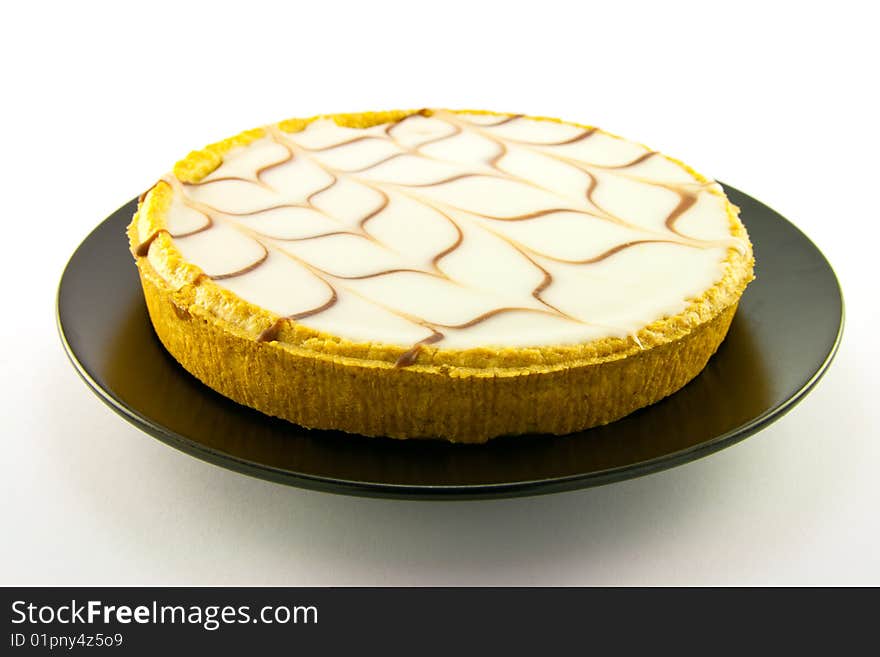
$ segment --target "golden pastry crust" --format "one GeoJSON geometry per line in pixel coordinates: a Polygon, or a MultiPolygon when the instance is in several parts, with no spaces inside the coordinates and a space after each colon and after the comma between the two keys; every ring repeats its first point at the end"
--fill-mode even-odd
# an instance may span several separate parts
{"type": "MultiPolygon", "coordinates": [[[[446,349],[425,344],[412,366],[394,367],[408,347],[374,343],[360,343],[311,329],[249,303],[217,285],[197,267],[185,261],[164,228],[172,193],[169,184],[159,181],[142,199],[128,231],[154,330],[170,353],[190,372],[211,387],[235,401],[307,427],[399,438],[443,438],[456,442],[484,442],[493,436],[534,432],[563,434],[613,421],[675,392],[699,373],[723,340],[745,287],[753,278],[752,251],[729,248],[721,279],[676,315],[654,321],[629,338],[606,338],[581,344],[518,348],[446,349]],[[260,335],[274,325],[280,329],[272,342],[259,341],[260,335]]],[[[263,137],[264,129],[254,129],[190,154],[173,168],[175,176],[185,182],[198,182],[221,164],[224,152],[263,137]]],[[[363,128],[404,118],[415,111],[330,115],[341,126],[363,128]]],[[[733,205],[726,201],[732,236],[749,241],[733,205]]],[[[295,133],[319,117],[281,121],[279,128],[295,133]]],[[[668,158],[683,168],[699,182],[708,180],[680,162],[668,158]]]]}

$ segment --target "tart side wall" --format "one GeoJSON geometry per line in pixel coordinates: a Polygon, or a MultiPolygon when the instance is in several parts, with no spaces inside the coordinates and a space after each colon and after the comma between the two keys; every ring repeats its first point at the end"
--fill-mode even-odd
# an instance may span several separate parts
{"type": "Polygon", "coordinates": [[[259,342],[229,330],[213,316],[195,305],[184,310],[175,303],[173,292],[146,266],[138,267],[151,320],[163,345],[190,373],[215,390],[241,404],[309,428],[332,429],[372,436],[400,438],[441,438],[462,443],[482,443],[495,436],[530,433],[566,434],[613,421],[676,392],[702,370],[726,335],[737,306],[733,304],[683,338],[650,348],[632,357],[564,369],[530,370],[476,373],[454,369],[430,373],[374,361],[354,362],[347,358],[298,354],[277,342],[259,342]]]}

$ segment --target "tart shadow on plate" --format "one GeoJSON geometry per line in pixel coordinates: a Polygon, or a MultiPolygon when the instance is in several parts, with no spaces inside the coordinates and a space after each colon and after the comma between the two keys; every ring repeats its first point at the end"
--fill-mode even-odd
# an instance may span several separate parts
{"type": "Polygon", "coordinates": [[[133,261],[125,245],[124,228],[135,208],[133,201],[117,211],[89,236],[70,260],[59,288],[58,319],[63,343],[80,375],[104,401],[133,424],[178,449],[224,467],[279,482],[342,493],[411,498],[470,498],[520,495],[580,488],[633,477],[684,463],[739,441],[781,416],[812,387],[829,364],[840,340],[843,310],[839,287],[830,266],[807,238],[776,212],[729,187],[725,190],[739,207],[755,246],[757,279],[747,289],[726,339],[700,375],[674,395],[611,424],[565,436],[521,436],[497,438],[484,445],[453,445],[438,441],[401,441],[325,431],[307,430],[234,403],[200,383],[165,351],[151,327],[133,261]]]}
{"type": "Polygon", "coordinates": [[[183,436],[200,436],[201,445],[252,462],[265,463],[291,471],[308,471],[318,476],[356,480],[391,481],[407,485],[469,485],[576,475],[584,471],[605,470],[687,449],[702,442],[706,435],[715,435],[749,420],[755,408],[766,406],[769,393],[760,358],[745,321],[736,316],[728,337],[703,372],[675,395],[609,425],[564,436],[510,436],[495,439],[484,445],[451,445],[440,441],[376,439],[333,431],[309,430],[232,402],[201,383],[178,364],[154,334],[142,299],[134,299],[117,338],[108,351],[107,382],[125,404],[137,408],[146,417],[160,417],[171,430],[183,436]],[[729,380],[750,382],[723,404],[712,404],[714,399],[725,396],[729,380]],[[713,413],[705,413],[705,408],[715,406],[713,413]]]}

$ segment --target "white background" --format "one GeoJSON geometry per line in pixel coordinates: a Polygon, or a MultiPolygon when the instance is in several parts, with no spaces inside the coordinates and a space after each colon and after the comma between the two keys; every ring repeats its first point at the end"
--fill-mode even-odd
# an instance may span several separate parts
{"type": "Polygon", "coordinates": [[[877,408],[877,235],[880,156],[876,21],[865,12],[871,3],[693,3],[467,2],[315,2],[300,5],[249,1],[229,10],[218,3],[12,3],[2,19],[2,234],[2,402],[0,584],[255,584],[295,585],[880,584],[880,415],[877,408]],[[824,252],[839,274],[847,302],[847,328],[838,358],[818,387],[788,416],[741,444],[684,467],[603,488],[526,499],[431,503],[360,499],[288,488],[239,475],[185,456],[124,423],[86,388],[67,361],[55,331],[54,295],[64,264],[79,242],[108,214],[144,189],[189,150],[262,123],[318,113],[421,106],[476,107],[554,116],[590,123],[649,144],[761,199],[794,221],[824,252]]]}

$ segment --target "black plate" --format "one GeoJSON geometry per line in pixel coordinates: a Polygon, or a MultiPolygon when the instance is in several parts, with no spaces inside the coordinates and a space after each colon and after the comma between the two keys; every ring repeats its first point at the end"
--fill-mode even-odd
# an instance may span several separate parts
{"type": "Polygon", "coordinates": [[[62,341],[79,374],[101,399],[134,425],[174,447],[222,467],[282,483],[340,493],[403,498],[481,498],[545,493],[593,486],[643,475],[690,461],[740,441],[782,416],[816,384],[836,352],[843,327],[843,300],[837,280],[827,260],[799,230],[772,209],[728,186],[729,198],[739,206],[755,247],[758,277],[748,288],[725,341],[702,373],[677,394],[614,423],[564,437],[532,436],[501,438],[484,445],[455,445],[433,441],[404,441],[307,430],[231,402],[190,376],[162,347],[152,329],[124,232],[137,203],[133,199],[100,224],[75,251],[63,274],[58,293],[58,322],[62,341]]]}

